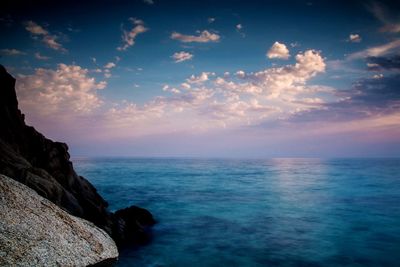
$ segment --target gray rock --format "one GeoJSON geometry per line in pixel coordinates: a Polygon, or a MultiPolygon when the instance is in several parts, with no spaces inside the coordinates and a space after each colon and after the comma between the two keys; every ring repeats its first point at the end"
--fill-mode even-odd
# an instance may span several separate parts
{"type": "Polygon", "coordinates": [[[28,187],[4,175],[0,175],[0,266],[85,266],[118,258],[118,250],[112,238],[103,230],[97,227],[92,223],[80,218],[71,215],[37,193],[28,187]]]}

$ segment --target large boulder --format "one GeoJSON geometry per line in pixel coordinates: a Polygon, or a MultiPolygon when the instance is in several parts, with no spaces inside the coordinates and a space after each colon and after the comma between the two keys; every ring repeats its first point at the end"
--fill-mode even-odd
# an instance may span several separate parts
{"type": "Polygon", "coordinates": [[[4,175],[0,175],[0,212],[1,216],[0,225],[0,266],[86,266],[118,258],[118,252],[115,243],[105,231],[97,227],[92,223],[80,218],[71,215],[46,199],[40,196],[32,189],[4,175]]]}

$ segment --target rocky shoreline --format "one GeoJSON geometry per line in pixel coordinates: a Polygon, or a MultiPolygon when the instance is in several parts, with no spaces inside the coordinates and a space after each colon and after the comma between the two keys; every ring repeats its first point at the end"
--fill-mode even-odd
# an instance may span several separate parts
{"type": "MultiPolygon", "coordinates": [[[[105,231],[115,242],[119,247],[129,244],[141,244],[149,239],[148,231],[155,222],[150,212],[144,209],[134,206],[112,213],[107,210],[108,204],[97,192],[93,185],[84,178],[75,173],[68,151],[68,147],[65,143],[55,142],[47,138],[30,126],[25,124],[24,116],[18,108],[18,103],[15,90],[15,80],[0,64],[0,124],[3,128],[0,132],[0,173],[13,179],[36,191],[38,195],[50,201],[69,214],[87,220],[105,231]]],[[[0,253],[4,252],[2,247],[0,253]]]]}

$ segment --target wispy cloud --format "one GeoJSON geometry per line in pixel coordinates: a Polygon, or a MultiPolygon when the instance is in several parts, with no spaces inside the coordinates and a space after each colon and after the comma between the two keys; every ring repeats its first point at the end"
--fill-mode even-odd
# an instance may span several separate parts
{"type": "Polygon", "coordinates": [[[46,31],[43,27],[32,21],[28,21],[27,23],[26,21],[26,25],[25,29],[31,33],[35,35],[47,35],[49,34],[47,30],[46,31]]]}
{"type": "Polygon", "coordinates": [[[1,49],[0,52],[2,55],[11,56],[27,55],[26,54],[26,53],[22,51],[15,49],[1,49]]]}
{"type": "Polygon", "coordinates": [[[388,8],[381,3],[377,2],[378,1],[373,1],[367,6],[371,13],[380,21],[384,24],[380,29],[380,31],[384,32],[399,33],[400,31],[400,21],[397,15],[399,14],[392,14],[388,8]]]}
{"type": "Polygon", "coordinates": [[[243,25],[241,24],[237,24],[235,27],[237,32],[244,38],[245,37],[245,33],[243,31],[243,25]]]}
{"type": "Polygon", "coordinates": [[[144,26],[144,22],[141,20],[133,18],[129,18],[129,22],[130,20],[134,26],[130,31],[123,30],[122,39],[122,45],[118,47],[117,46],[117,50],[122,51],[124,51],[135,44],[135,40],[139,34],[143,33],[148,31],[149,29],[144,26]]]}
{"type": "Polygon", "coordinates": [[[182,52],[177,52],[172,55],[171,57],[174,59],[175,63],[178,63],[189,60],[193,58],[193,54],[189,53],[190,52],[180,51],[182,52]]]}
{"type": "Polygon", "coordinates": [[[25,29],[29,32],[34,36],[42,36],[42,42],[48,47],[54,50],[56,50],[62,52],[67,52],[67,48],[66,50],[57,40],[60,38],[56,35],[53,35],[48,32],[50,31],[48,31],[38,24],[32,21],[27,21],[25,24],[25,29]]]}
{"type": "Polygon", "coordinates": [[[220,40],[220,36],[218,34],[214,33],[210,33],[209,31],[205,30],[201,32],[198,31],[199,35],[198,36],[192,35],[185,35],[177,32],[173,32],[170,37],[172,39],[178,40],[182,42],[188,43],[193,42],[205,43],[210,42],[217,42],[220,40]]]}
{"type": "Polygon", "coordinates": [[[400,47],[400,39],[396,39],[396,40],[390,42],[386,44],[378,46],[368,48],[364,50],[357,52],[348,55],[347,59],[351,60],[356,59],[360,59],[370,57],[378,57],[387,55],[393,53],[393,52],[397,52],[400,47]]]}
{"type": "Polygon", "coordinates": [[[39,60],[49,60],[50,58],[50,57],[42,55],[38,52],[35,53],[35,58],[39,60]]]}

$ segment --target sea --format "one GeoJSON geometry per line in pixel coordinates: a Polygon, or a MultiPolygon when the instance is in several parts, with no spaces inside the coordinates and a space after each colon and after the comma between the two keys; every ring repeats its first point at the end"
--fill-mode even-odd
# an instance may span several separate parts
{"type": "Polygon", "coordinates": [[[72,161],[77,172],[93,183],[100,193],[108,202],[111,212],[134,204],[150,210],[158,223],[152,228],[152,240],[142,247],[122,249],[117,266],[215,266],[219,267],[228,266],[400,266],[400,159],[324,159],[302,158],[250,159],[115,158],[76,158],[72,161]]]}

